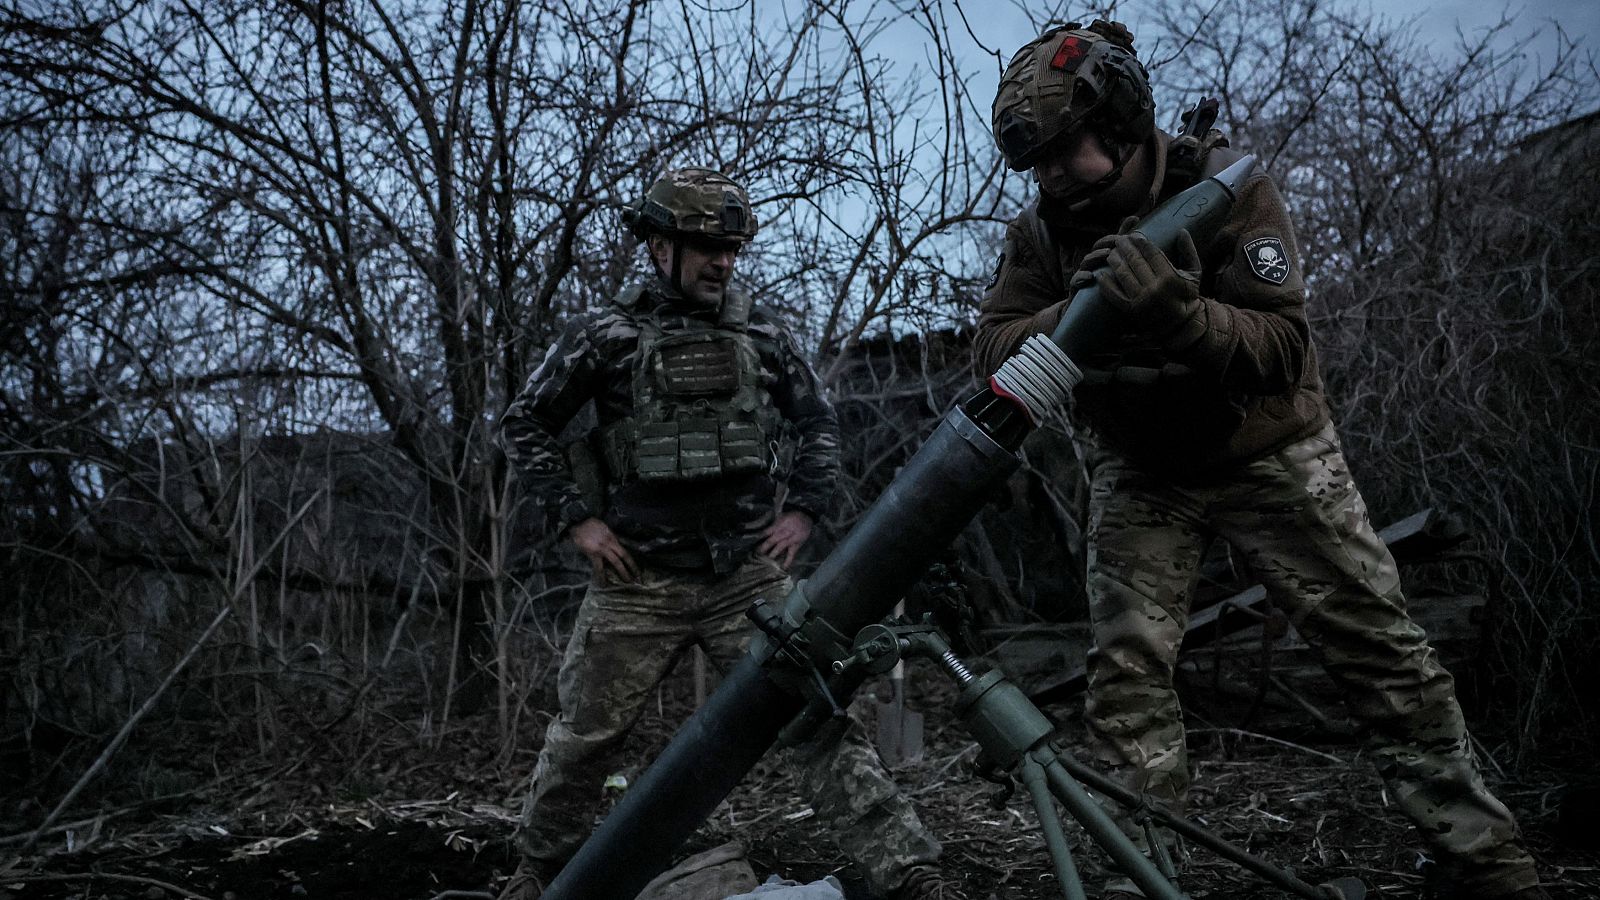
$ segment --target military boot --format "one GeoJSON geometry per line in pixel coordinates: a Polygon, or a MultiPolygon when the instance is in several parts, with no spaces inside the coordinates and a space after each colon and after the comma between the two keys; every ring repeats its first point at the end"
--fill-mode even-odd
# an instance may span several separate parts
{"type": "Polygon", "coordinates": [[[1435,900],[1549,900],[1549,895],[1540,884],[1538,877],[1531,864],[1525,867],[1487,866],[1468,863],[1438,863],[1424,867],[1423,896],[1435,900]]]}
{"type": "Polygon", "coordinates": [[[965,896],[954,882],[946,878],[937,867],[927,864],[917,864],[907,870],[905,878],[901,885],[892,895],[892,900],[966,900],[965,896]]]}
{"type": "Polygon", "coordinates": [[[559,871],[560,866],[546,861],[523,858],[515,871],[506,882],[496,900],[538,900],[559,871]]]}

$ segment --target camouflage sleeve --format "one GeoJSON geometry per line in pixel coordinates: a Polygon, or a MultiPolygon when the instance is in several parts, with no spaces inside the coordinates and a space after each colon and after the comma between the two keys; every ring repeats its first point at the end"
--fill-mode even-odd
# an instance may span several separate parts
{"type": "Polygon", "coordinates": [[[558,440],[563,428],[592,396],[596,365],[586,316],[571,321],[504,414],[500,423],[500,440],[512,466],[530,496],[537,498],[552,512],[557,531],[602,512],[592,508],[579,489],[558,440]]]}
{"type": "Polygon", "coordinates": [[[1189,323],[1178,331],[1181,344],[1168,346],[1174,358],[1198,370],[1214,373],[1227,387],[1247,394],[1270,395],[1288,390],[1303,377],[1310,339],[1305,307],[1306,291],[1291,222],[1282,198],[1271,179],[1260,174],[1246,183],[1226,224],[1204,252],[1208,263],[1200,304],[1189,323]]]}
{"type": "Polygon", "coordinates": [[[1003,249],[981,303],[974,342],[975,363],[978,376],[987,378],[1033,334],[1053,332],[1067,307],[1065,286],[1051,276],[1053,260],[1045,253],[1054,249],[1037,247],[1033,233],[1035,226],[1031,219],[1035,214],[1031,208],[1022,213],[1008,226],[1003,249]]]}
{"type": "Polygon", "coordinates": [[[840,431],[836,413],[823,395],[821,384],[813,369],[801,355],[791,336],[786,330],[779,329],[778,352],[778,379],[773,395],[776,407],[798,430],[799,440],[785,498],[785,509],[797,509],[810,515],[813,520],[821,520],[831,509],[840,471],[840,431]]]}

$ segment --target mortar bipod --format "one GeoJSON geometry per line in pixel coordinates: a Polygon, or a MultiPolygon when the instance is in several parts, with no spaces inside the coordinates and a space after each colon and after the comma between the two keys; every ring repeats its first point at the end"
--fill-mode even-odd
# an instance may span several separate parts
{"type": "Polygon", "coordinates": [[[869,625],[858,633],[849,658],[833,663],[835,675],[857,668],[868,673],[888,671],[900,658],[926,657],[934,660],[962,689],[955,709],[982,749],[982,763],[1005,775],[995,779],[1009,785],[1019,781],[1026,787],[1037,814],[1056,877],[1067,900],[1087,900],[1053,798],[1082,826],[1085,832],[1151,900],[1189,900],[1174,883],[1175,871],[1158,840],[1149,841],[1158,854],[1154,861],[1141,852],[1086,789],[1091,789],[1121,806],[1141,821],[1160,825],[1251,872],[1270,885],[1307,900],[1364,900],[1367,887],[1356,878],[1342,878],[1318,885],[1309,884],[1285,869],[1243,850],[1189,820],[1180,817],[1075,759],[1050,737],[1055,727],[1018,687],[996,670],[977,676],[955,655],[944,635],[930,623],[914,625],[895,623],[869,625]]]}

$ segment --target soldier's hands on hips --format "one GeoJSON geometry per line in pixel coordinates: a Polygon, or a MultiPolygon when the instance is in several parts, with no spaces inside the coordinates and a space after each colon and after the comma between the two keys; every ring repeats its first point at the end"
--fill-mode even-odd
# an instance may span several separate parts
{"type": "Polygon", "coordinates": [[[597,584],[606,584],[611,577],[619,581],[638,582],[641,570],[611,529],[600,518],[592,517],[570,526],[569,534],[574,544],[590,561],[593,568],[593,577],[597,584]]]}
{"type": "Polygon", "coordinates": [[[811,517],[806,513],[796,510],[790,510],[780,514],[764,533],[764,539],[758,547],[757,552],[776,561],[786,570],[790,567],[797,553],[809,538],[813,525],[811,517]]]}
{"type": "Polygon", "coordinates": [[[1137,329],[1160,338],[1183,325],[1194,312],[1199,299],[1200,259],[1190,235],[1183,230],[1171,258],[1142,235],[1135,233],[1113,235],[1100,239],[1095,248],[1106,247],[1105,268],[1096,276],[1103,297],[1126,314],[1137,329]]]}

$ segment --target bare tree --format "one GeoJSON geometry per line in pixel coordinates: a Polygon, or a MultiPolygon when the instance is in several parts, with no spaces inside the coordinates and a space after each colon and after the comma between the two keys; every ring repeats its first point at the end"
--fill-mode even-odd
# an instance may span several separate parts
{"type": "MultiPolygon", "coordinates": [[[[534,2],[194,4],[114,1],[58,7],[8,6],[0,16],[6,142],[16,162],[4,212],[18,250],[6,288],[32,306],[7,334],[5,478],[25,487],[32,512],[6,517],[14,559],[93,558],[84,577],[105,592],[103,563],[140,561],[182,573],[248,572],[263,583],[238,595],[257,611],[217,639],[286,667],[293,653],[260,616],[293,614],[286,590],[375,590],[404,603],[426,595],[454,610],[459,652],[446,684],[495,674],[502,735],[509,737],[534,676],[517,661],[520,609],[548,583],[514,576],[515,490],[489,434],[495,419],[568,315],[607,300],[631,270],[635,248],[613,215],[667,165],[709,163],[751,183],[767,231],[745,268],[763,297],[845,347],[871,329],[928,321],[967,290],[974,274],[948,237],[957,225],[994,218],[996,163],[967,123],[972,110],[939,6],[823,3],[721,8],[634,0],[589,4],[534,2]],[[286,466],[319,428],[379,437],[405,461],[392,490],[422,497],[408,530],[430,564],[375,582],[370,564],[339,567],[326,558],[332,517],[314,506],[271,555],[263,549],[301,490],[339,476],[327,463],[286,466]],[[929,39],[933,79],[895,75],[873,48],[887,26],[908,14],[929,39]],[[85,544],[83,524],[128,514],[130,494],[141,494],[151,517],[85,544]],[[875,272],[865,300],[856,285],[875,272]]],[[[14,635],[21,649],[39,622],[14,635]]]]}
{"type": "MultiPolygon", "coordinates": [[[[411,655],[406,688],[427,695],[418,737],[442,734],[463,681],[493,686],[501,743],[510,750],[547,677],[554,636],[528,628],[527,609],[565,589],[554,549],[526,541],[538,498],[520,498],[491,439],[494,420],[571,315],[607,301],[636,267],[637,248],[614,214],[667,165],[712,164],[750,184],[764,231],[740,271],[818,346],[818,368],[852,426],[846,503],[831,527],[846,528],[972,377],[961,347],[1001,230],[1033,188],[1005,171],[988,135],[988,97],[973,93],[978,73],[998,70],[1011,47],[977,48],[970,7],[913,0],[706,5],[677,0],[213,3],[83,0],[0,8],[0,464],[4,553],[29,590],[7,598],[0,653],[10,676],[0,722],[38,721],[40,672],[65,684],[92,665],[127,668],[148,620],[167,623],[153,677],[125,678],[124,710],[148,694],[200,633],[211,651],[193,658],[219,710],[245,696],[259,713],[245,730],[258,749],[295,719],[269,714],[317,666],[329,706],[312,731],[360,722],[391,657],[411,655]],[[137,583],[187,579],[172,604],[138,607],[137,583]],[[354,535],[349,509],[382,525],[354,535]],[[121,648],[96,658],[83,644],[121,648]]],[[[1596,630],[1579,599],[1596,581],[1595,301],[1592,161],[1549,149],[1558,123],[1595,105],[1593,62],[1571,45],[1537,71],[1496,42],[1510,22],[1441,59],[1408,41],[1406,29],[1306,0],[1273,7],[1223,0],[1198,8],[1171,3],[1138,37],[1169,113],[1203,93],[1221,95],[1233,143],[1263,155],[1291,199],[1313,284],[1317,334],[1344,434],[1380,510],[1442,502],[1472,513],[1506,576],[1509,628],[1496,631],[1498,671],[1513,677],[1526,750],[1552,714],[1582,708],[1571,656],[1596,630]]],[[[1082,562],[1082,488],[1057,423],[1012,486],[1012,512],[988,512],[961,549],[1007,615],[1024,619],[1038,593],[1070,595],[1082,562]]],[[[93,716],[71,728],[115,734],[93,716]]]]}

